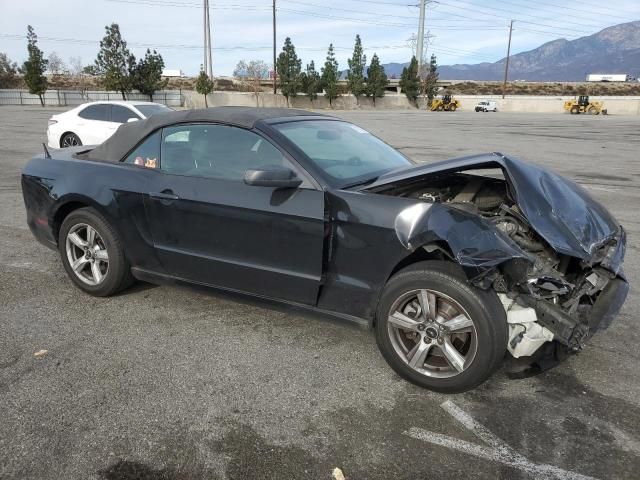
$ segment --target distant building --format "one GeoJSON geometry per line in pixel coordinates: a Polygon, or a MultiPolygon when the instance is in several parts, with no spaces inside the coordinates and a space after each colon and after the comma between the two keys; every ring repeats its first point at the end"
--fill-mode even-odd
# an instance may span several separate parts
{"type": "Polygon", "coordinates": [[[163,77],[183,77],[184,75],[183,71],[179,69],[163,69],[162,74],[163,77]]]}

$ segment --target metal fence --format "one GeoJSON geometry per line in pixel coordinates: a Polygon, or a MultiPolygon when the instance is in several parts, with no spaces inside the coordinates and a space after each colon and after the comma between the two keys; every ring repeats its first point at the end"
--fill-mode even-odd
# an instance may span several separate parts
{"type": "MultiPolygon", "coordinates": [[[[96,101],[122,100],[121,92],[107,91],[52,90],[47,90],[43,97],[46,106],[76,106],[84,103],[96,101]]],[[[40,98],[36,95],[31,94],[26,90],[8,90],[0,89],[0,105],[40,105],[40,98]]],[[[184,105],[184,98],[180,90],[157,91],[153,96],[153,101],[159,103],[164,104],[170,107],[180,107],[184,105]]],[[[135,101],[149,101],[149,97],[139,93],[129,93],[126,100],[135,101]]]]}

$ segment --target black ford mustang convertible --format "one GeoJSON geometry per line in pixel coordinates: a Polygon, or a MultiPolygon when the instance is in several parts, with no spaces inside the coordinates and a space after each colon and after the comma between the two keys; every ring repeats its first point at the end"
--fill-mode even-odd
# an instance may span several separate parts
{"type": "Polygon", "coordinates": [[[629,288],[622,269],[626,233],[610,213],[573,182],[544,169],[498,153],[478,155],[429,164],[416,164],[366,131],[340,119],[292,109],[222,108],[167,113],[124,125],[101,146],[61,149],[34,157],[23,170],[22,185],[29,227],[39,241],[59,251],[65,269],[75,285],[90,295],[107,296],[126,288],[136,279],[156,283],[177,282],[207,286],[273,299],[372,326],[384,358],[399,375],[423,387],[442,392],[462,392],[483,382],[506,357],[537,365],[548,365],[567,353],[580,350],[591,335],[609,325],[624,301],[629,288]]]}

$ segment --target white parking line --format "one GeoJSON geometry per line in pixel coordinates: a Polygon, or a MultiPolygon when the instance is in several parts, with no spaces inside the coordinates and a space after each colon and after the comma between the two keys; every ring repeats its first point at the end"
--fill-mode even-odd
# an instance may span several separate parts
{"type": "Polygon", "coordinates": [[[486,447],[445,435],[414,427],[402,433],[419,440],[457,450],[487,460],[498,462],[523,471],[535,478],[555,478],[561,480],[597,480],[592,477],[569,471],[550,465],[533,463],[515,451],[499,438],[452,402],[446,401],[440,405],[445,411],[490,447],[486,447]]]}
{"type": "Polygon", "coordinates": [[[21,262],[0,262],[0,265],[3,265],[12,268],[20,269],[24,269],[41,273],[50,275],[55,273],[51,271],[43,268],[42,268],[39,263],[32,262],[26,261],[21,262]]]}
{"type": "Polygon", "coordinates": [[[0,228],[4,228],[21,230],[28,231],[29,229],[27,227],[19,226],[4,224],[0,224],[0,228]]]}

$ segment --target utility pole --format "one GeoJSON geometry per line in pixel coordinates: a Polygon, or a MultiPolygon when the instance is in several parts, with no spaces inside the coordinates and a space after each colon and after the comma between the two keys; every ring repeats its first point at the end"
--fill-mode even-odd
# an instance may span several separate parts
{"type": "Polygon", "coordinates": [[[203,53],[204,57],[202,66],[204,72],[208,75],[208,66],[207,43],[207,13],[208,9],[207,0],[203,0],[203,53]]]}
{"type": "Polygon", "coordinates": [[[505,98],[507,82],[508,78],[508,73],[510,54],[510,49],[512,36],[513,26],[514,20],[511,20],[510,25],[508,45],[507,55],[505,65],[505,69],[503,86],[502,91],[502,98],[504,99],[505,98]]]}
{"type": "Polygon", "coordinates": [[[418,72],[422,72],[421,71],[423,56],[424,30],[425,14],[425,8],[426,0],[420,0],[420,7],[419,20],[418,33],[416,53],[418,65],[418,72]]]}
{"type": "Polygon", "coordinates": [[[210,27],[209,4],[209,0],[204,0],[204,70],[207,75],[213,80],[212,57],[212,49],[210,27]]]}
{"type": "Polygon", "coordinates": [[[276,56],[276,0],[273,0],[273,90],[274,96],[277,92],[277,79],[276,56]]]}

